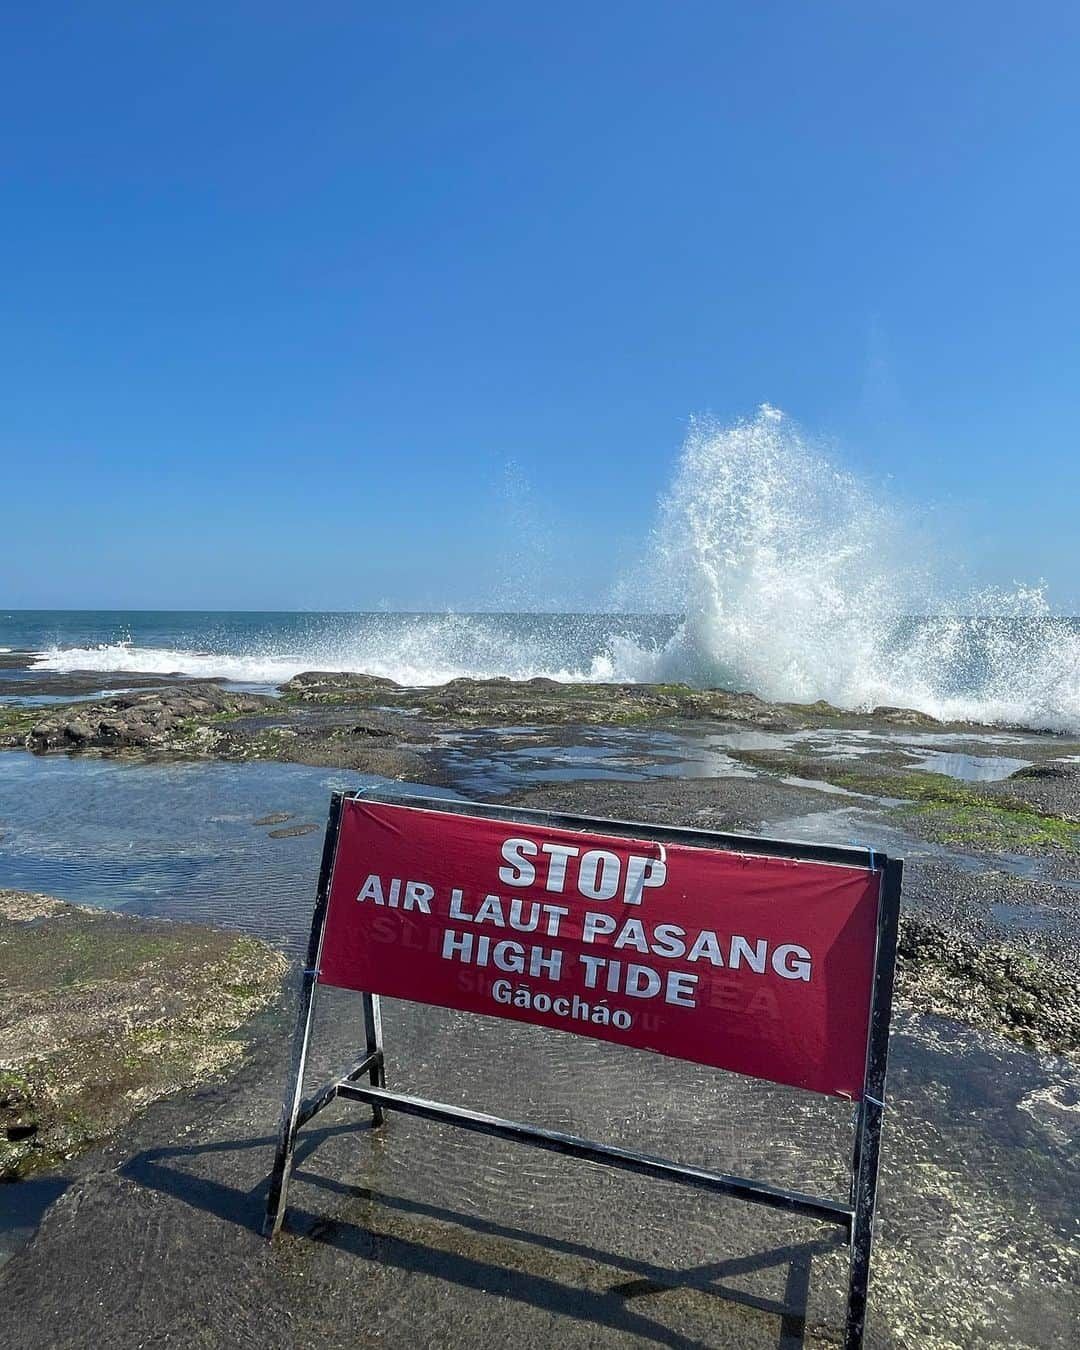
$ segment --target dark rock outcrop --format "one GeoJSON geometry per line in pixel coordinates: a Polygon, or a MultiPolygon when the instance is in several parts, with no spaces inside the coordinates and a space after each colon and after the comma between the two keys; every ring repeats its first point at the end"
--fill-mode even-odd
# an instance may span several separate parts
{"type": "Polygon", "coordinates": [[[202,740],[212,750],[217,726],[239,716],[263,710],[275,701],[267,696],[229,692],[214,684],[193,683],[138,693],[114,695],[107,700],[79,707],[76,712],[62,706],[42,715],[25,735],[25,747],[33,751],[104,749],[182,749],[187,741],[194,750],[202,740]]]}
{"type": "Polygon", "coordinates": [[[282,696],[287,701],[314,703],[354,703],[359,705],[374,700],[381,694],[399,690],[400,686],[390,679],[362,673],[308,671],[298,674],[282,687],[282,696]]]}

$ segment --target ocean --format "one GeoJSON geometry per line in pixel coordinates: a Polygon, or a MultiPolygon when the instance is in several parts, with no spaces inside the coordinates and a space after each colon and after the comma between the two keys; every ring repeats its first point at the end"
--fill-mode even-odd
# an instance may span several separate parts
{"type": "Polygon", "coordinates": [[[177,674],[273,686],[306,669],[364,671],[408,685],[440,684],[458,676],[664,682],[746,690],[772,701],[827,702],[842,708],[906,707],[938,717],[1062,732],[1080,732],[1080,620],[1058,613],[1038,584],[995,589],[965,587],[948,542],[927,535],[927,509],[915,510],[832,463],[778,410],[764,404],[755,417],[724,426],[706,420],[693,423],[671,483],[649,522],[644,512],[640,558],[598,596],[592,613],[502,612],[496,603],[479,612],[402,613],[99,611],[0,611],[0,649],[30,653],[37,671],[177,674]]]}
{"type": "MultiPolygon", "coordinates": [[[[722,645],[725,629],[696,614],[381,613],[0,610],[0,648],[9,663],[21,652],[32,672],[93,672],[151,674],[221,679],[249,687],[275,687],[303,670],[365,671],[408,685],[436,685],[460,676],[571,681],[684,681],[697,686],[746,689],[773,700],[811,702],[821,697],[843,708],[910,707],[934,716],[1065,732],[1080,731],[1080,620],[1048,616],[878,617],[871,641],[838,625],[802,650],[796,633],[762,633],[759,661],[722,645]]],[[[0,668],[0,702],[18,698],[18,685],[0,668]]]]}

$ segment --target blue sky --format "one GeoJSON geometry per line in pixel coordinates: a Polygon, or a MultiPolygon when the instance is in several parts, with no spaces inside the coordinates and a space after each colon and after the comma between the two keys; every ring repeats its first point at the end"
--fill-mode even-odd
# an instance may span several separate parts
{"type": "Polygon", "coordinates": [[[389,607],[601,601],[650,524],[692,413],[734,419],[766,400],[788,412],[851,468],[909,501],[935,503],[980,580],[1046,579],[1057,605],[1080,609],[1076,517],[1080,491],[1078,84],[1080,9],[1070,4],[788,3],[358,4],[187,3],[8,6],[0,55],[1,244],[0,457],[4,489],[0,601],[8,606],[389,607]]]}

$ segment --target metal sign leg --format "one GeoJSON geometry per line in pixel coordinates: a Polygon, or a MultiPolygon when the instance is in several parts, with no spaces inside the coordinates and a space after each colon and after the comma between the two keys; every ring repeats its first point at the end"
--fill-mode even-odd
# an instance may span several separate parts
{"type": "Polygon", "coordinates": [[[332,795],[322,856],[316,900],[310,933],[291,1057],[289,1080],[282,1109],[277,1146],[268,1195],[264,1233],[272,1239],[280,1229],[285,1215],[288,1187],[299,1120],[307,1055],[310,1042],[322,944],[328,904],[330,884],[337,847],[344,796],[339,792],[332,795]]]}
{"type": "MultiPolygon", "coordinates": [[[[373,1089],[386,1087],[381,1008],[379,996],[365,993],[362,997],[363,1003],[367,1053],[376,1055],[370,1071],[369,1080],[373,1089]]],[[[383,1125],[386,1116],[381,1105],[372,1105],[373,1116],[372,1121],[373,1129],[383,1125]]]]}
{"type": "Polygon", "coordinates": [[[845,1350],[860,1350],[864,1337],[877,1192],[883,1110],[879,1103],[864,1098],[859,1109],[856,1152],[857,1166],[853,1197],[854,1213],[851,1238],[849,1284],[844,1343],[845,1350]]]}
{"type": "Polygon", "coordinates": [[[844,1350],[861,1350],[865,1328],[887,1073],[890,1026],[902,881],[902,862],[890,859],[885,865],[879,908],[875,969],[863,1096],[858,1109],[852,1164],[851,1204],[853,1209],[848,1298],[845,1327],[844,1350]]]}
{"type": "Polygon", "coordinates": [[[855,1217],[852,1221],[852,1251],[848,1284],[848,1313],[844,1327],[844,1350],[860,1350],[867,1321],[867,1297],[869,1289],[869,1260],[873,1244],[873,1219],[877,1206],[877,1167],[882,1149],[882,1108],[879,1103],[864,1099],[859,1109],[859,1172],[855,1180],[855,1217]]]}
{"type": "Polygon", "coordinates": [[[265,1235],[273,1239],[280,1229],[286,1212],[288,1189],[301,1105],[304,1077],[314,1011],[314,998],[317,979],[315,972],[309,969],[305,972],[301,994],[300,1012],[292,1051],[290,1076],[283,1107],[263,1229],[265,1235]]]}

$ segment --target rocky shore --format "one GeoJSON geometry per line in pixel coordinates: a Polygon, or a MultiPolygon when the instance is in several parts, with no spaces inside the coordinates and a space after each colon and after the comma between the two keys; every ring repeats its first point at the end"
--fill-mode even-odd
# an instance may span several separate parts
{"type": "Polygon", "coordinates": [[[1063,737],[937,722],[923,714],[891,707],[853,714],[823,704],[771,704],[748,694],[675,685],[564,684],[549,680],[459,679],[433,688],[409,688],[366,674],[306,672],[271,695],[231,690],[219,683],[187,681],[40,708],[0,707],[0,747],[85,755],[286,762],[340,769],[486,795],[460,778],[462,762],[502,758],[506,788],[515,800],[577,812],[770,833],[785,823],[858,811],[858,827],[883,847],[918,855],[909,860],[901,960],[901,990],[913,1007],[1005,1033],[1034,1048],[1074,1053],[1080,1048],[1080,998],[1074,973],[1080,963],[1080,743],[1063,737]],[[610,745],[630,754],[630,785],[564,770],[565,784],[552,787],[514,785],[511,760],[528,782],[531,768],[583,751],[605,755],[610,745]],[[1005,751],[1024,766],[1001,777],[966,780],[937,769],[939,741],[978,769],[1005,751]],[[670,769],[687,747],[721,740],[723,761],[708,775],[670,769]],[[1011,859],[1033,859],[1025,876],[1011,859]]]}
{"type": "MultiPolygon", "coordinates": [[[[668,685],[562,685],[551,681],[461,680],[423,690],[364,675],[307,672],[270,695],[210,682],[128,679],[140,688],[43,706],[0,707],[0,749],[165,764],[212,761],[316,765],[557,811],[837,842],[866,841],[906,858],[883,1233],[875,1282],[876,1334],[879,1346],[1066,1345],[1080,1257],[1071,1243],[1080,1011],[1080,742],[1016,728],[946,725],[898,708],[853,714],[823,705],[772,705],[749,695],[668,685]]],[[[266,1040],[235,1029],[274,997],[284,960],[253,943],[220,994],[220,972],[239,957],[225,934],[111,917],[21,895],[8,898],[0,939],[21,1012],[23,1047],[2,1100],[11,1175],[66,1158],[92,1138],[112,1140],[79,1161],[67,1194],[49,1212],[33,1247],[9,1264],[5,1293],[23,1316],[25,1347],[49,1345],[76,1320],[75,1346],[138,1325],[139,1292],[122,1266],[93,1264],[80,1248],[91,1232],[166,1261],[184,1286],[204,1289],[216,1343],[322,1344],[324,1290],[377,1312],[387,1344],[411,1344],[418,1326],[479,1344],[776,1344],[776,1318],[707,1293],[708,1281],[671,1274],[672,1262],[711,1271],[716,1217],[707,1204],[679,1197],[681,1230],[669,1249],[648,1236],[670,1232],[672,1197],[546,1164],[525,1176],[517,1152],[492,1154],[397,1120],[384,1141],[349,1130],[344,1109],[319,1132],[318,1176],[301,1166],[293,1223],[305,1239],[270,1253],[258,1237],[259,1213],[287,1047],[287,1017],[266,1040]],[[125,994],[83,979],[129,922],[149,925],[138,942],[184,931],[192,962],[123,964],[125,994]],[[73,1100],[55,1099],[58,1075],[47,1054],[87,1032],[73,1100]],[[47,1277],[60,1261],[77,1270],[86,1299],[53,1293],[47,1277]],[[87,1083],[110,1082],[92,1127],[82,1125],[87,1083]],[[179,1088],[204,1080],[198,1129],[179,1088]],[[58,963],[55,935],[87,934],[58,963]],[[159,1206],[167,1212],[170,1237],[151,1238],[159,1206]],[[26,1066],[36,1055],[46,1066],[35,1081],[26,1066]]],[[[827,1171],[820,1115],[669,1061],[645,1084],[602,1047],[585,1047],[569,1069],[558,1037],[479,1019],[464,1051],[454,1015],[399,1005],[391,1039],[403,1079],[434,1096],[448,1091],[437,1066],[455,1064],[461,1101],[599,1135],[623,1128],[628,1141],[694,1159],[727,1116],[769,1128],[774,1113],[794,1122],[793,1149],[827,1171]]],[[[809,1304],[786,1325],[790,1344],[832,1344],[840,1263],[818,1255],[809,1304]]],[[[724,1209],[724,1251],[757,1266],[762,1222],[724,1209]]],[[[753,1133],[724,1132],[725,1166],[773,1176],[777,1159],[754,1151],[753,1133]]],[[[325,1022],[321,1073],[347,1060],[355,1049],[353,1014],[325,1022]]],[[[312,830],[267,802],[268,839],[312,830]]],[[[341,1345],[363,1342],[367,1321],[343,1314],[341,1345]]],[[[200,1343],[186,1310],[168,1304],[188,1343],[200,1343]]],[[[795,1251],[794,1238],[777,1228],[774,1250],[795,1251]]]]}

